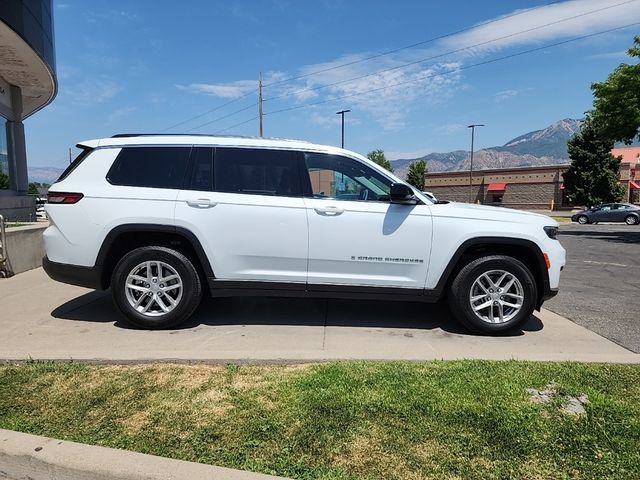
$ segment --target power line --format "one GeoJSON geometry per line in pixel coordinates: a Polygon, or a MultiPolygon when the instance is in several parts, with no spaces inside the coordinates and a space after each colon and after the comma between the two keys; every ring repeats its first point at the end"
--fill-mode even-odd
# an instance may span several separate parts
{"type": "Polygon", "coordinates": [[[256,116],[249,119],[239,123],[233,125],[224,129],[220,130],[214,133],[217,134],[222,133],[229,130],[234,128],[245,124],[258,119],[260,117],[256,116]]]}
{"type": "Polygon", "coordinates": [[[463,47],[433,56],[391,67],[348,79],[318,86],[305,88],[292,92],[285,93],[274,97],[264,98],[265,102],[284,98],[306,92],[319,90],[338,85],[382,74],[387,72],[405,68],[439,58],[463,51],[479,47],[491,43],[527,33],[578,18],[596,13],[630,3],[638,1],[639,0],[626,0],[626,1],[573,16],[560,19],[556,21],[509,34],[469,46],[463,47]]]}
{"type": "Polygon", "coordinates": [[[560,3],[566,0],[557,0],[543,5],[520,11],[498,18],[479,23],[472,26],[425,40],[401,47],[390,50],[364,58],[329,67],[304,74],[287,78],[273,82],[264,85],[265,88],[271,86],[280,84],[334,70],[386,56],[405,50],[413,48],[469,31],[478,27],[487,25],[499,21],[514,17],[555,4],[560,3]]]}
{"type": "MultiPolygon", "coordinates": [[[[542,8],[555,4],[560,3],[565,0],[557,0],[544,5],[520,11],[495,19],[490,20],[459,30],[409,45],[390,50],[361,59],[349,62],[319,70],[269,83],[262,86],[265,88],[271,86],[280,84],[345,67],[396,53],[400,51],[413,48],[452,36],[469,31],[475,28],[493,23],[505,19],[514,17],[542,8]]],[[[168,131],[214,112],[256,93],[256,91],[251,91],[241,96],[200,114],[194,116],[163,129],[161,132],[168,131]]],[[[267,100],[270,100],[281,97],[275,97],[267,100]]]]}
{"type": "Polygon", "coordinates": [[[345,95],[319,101],[285,108],[264,113],[264,115],[270,115],[285,112],[317,105],[353,97],[384,90],[388,88],[421,81],[477,67],[520,56],[531,53],[574,42],[639,25],[639,22],[634,23],[570,39],[543,46],[530,49],[489,60],[434,74],[393,84],[389,84],[382,87],[363,91],[352,94],[345,95]]]}
{"type": "Polygon", "coordinates": [[[257,106],[257,102],[252,104],[245,107],[230,113],[224,116],[213,119],[190,129],[186,131],[191,132],[199,129],[203,127],[217,122],[236,115],[237,114],[257,106]]]}
{"type": "Polygon", "coordinates": [[[257,92],[253,91],[253,90],[241,96],[229,101],[222,104],[201,114],[191,117],[188,119],[180,122],[164,129],[160,132],[165,132],[172,129],[190,122],[221,109],[227,106],[245,98],[257,92]]]}

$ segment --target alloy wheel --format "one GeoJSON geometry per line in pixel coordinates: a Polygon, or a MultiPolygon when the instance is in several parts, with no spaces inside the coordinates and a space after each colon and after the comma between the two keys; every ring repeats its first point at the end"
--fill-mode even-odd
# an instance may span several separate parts
{"type": "Polygon", "coordinates": [[[498,324],[507,322],[516,316],[522,308],[524,300],[524,290],[521,283],[516,276],[509,272],[502,270],[492,270],[481,274],[474,282],[470,290],[469,299],[472,310],[477,317],[484,322],[498,324]]]}
{"type": "Polygon", "coordinates": [[[169,264],[159,261],[146,261],[134,267],[127,276],[124,288],[127,300],[132,308],[142,315],[156,317],[164,315],[175,309],[182,299],[183,291],[183,282],[177,271],[169,264]]]}

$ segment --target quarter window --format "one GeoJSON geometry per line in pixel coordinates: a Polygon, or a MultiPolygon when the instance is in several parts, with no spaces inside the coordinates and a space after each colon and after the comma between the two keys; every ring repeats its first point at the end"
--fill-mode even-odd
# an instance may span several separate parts
{"type": "Polygon", "coordinates": [[[215,153],[214,168],[215,190],[220,192],[293,197],[302,197],[298,165],[297,152],[261,149],[224,148],[217,148],[215,153]]]}
{"type": "Polygon", "coordinates": [[[313,198],[327,198],[340,200],[363,201],[389,201],[391,181],[367,166],[355,160],[335,155],[308,153],[304,154],[313,198]]]}
{"type": "Polygon", "coordinates": [[[176,189],[181,188],[187,167],[191,147],[124,147],[118,155],[107,175],[107,180],[114,185],[176,189]]]}

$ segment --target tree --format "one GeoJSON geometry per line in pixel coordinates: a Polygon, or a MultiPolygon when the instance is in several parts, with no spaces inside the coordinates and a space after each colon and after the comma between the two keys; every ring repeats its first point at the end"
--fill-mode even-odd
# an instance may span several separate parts
{"type": "Polygon", "coordinates": [[[427,172],[427,163],[423,160],[419,160],[410,164],[407,176],[407,182],[422,191],[424,187],[424,178],[427,172]]]}
{"type": "Polygon", "coordinates": [[[9,189],[10,187],[9,178],[7,174],[3,173],[2,165],[0,163],[0,189],[9,189]]]}
{"type": "Polygon", "coordinates": [[[592,117],[588,115],[580,130],[568,143],[569,156],[572,162],[570,167],[563,177],[566,195],[578,204],[590,207],[602,203],[620,201],[625,191],[619,183],[619,172],[621,157],[615,157],[610,153],[615,143],[602,133],[602,126],[592,117]]]}
{"type": "Polygon", "coordinates": [[[35,182],[30,182],[28,186],[28,194],[34,195],[38,195],[39,194],[38,190],[39,184],[35,182]]]}
{"type": "MultiPolygon", "coordinates": [[[[630,145],[640,132],[640,63],[632,64],[621,64],[609,75],[606,81],[599,83],[593,83],[591,87],[595,97],[593,115],[597,120],[602,129],[602,133],[605,137],[610,138],[615,142],[624,142],[630,145]]],[[[634,41],[634,46],[628,50],[628,54],[635,59],[640,58],[640,36],[635,36],[634,41]]]]}
{"type": "Polygon", "coordinates": [[[384,152],[381,148],[376,150],[370,151],[367,155],[368,159],[376,163],[390,172],[393,173],[393,169],[390,161],[386,159],[384,152]]]}

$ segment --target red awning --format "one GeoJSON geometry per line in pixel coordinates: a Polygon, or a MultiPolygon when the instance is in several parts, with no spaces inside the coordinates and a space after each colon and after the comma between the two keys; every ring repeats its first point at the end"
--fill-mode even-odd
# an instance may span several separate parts
{"type": "Polygon", "coordinates": [[[640,189],[640,185],[635,181],[631,180],[633,181],[630,181],[630,188],[635,189],[640,189]]]}
{"type": "Polygon", "coordinates": [[[497,192],[505,191],[507,186],[507,183],[490,183],[487,190],[488,192],[499,191],[497,192]]]}
{"type": "Polygon", "coordinates": [[[561,183],[560,186],[560,190],[564,190],[565,188],[565,187],[564,183],[561,183]]]}

